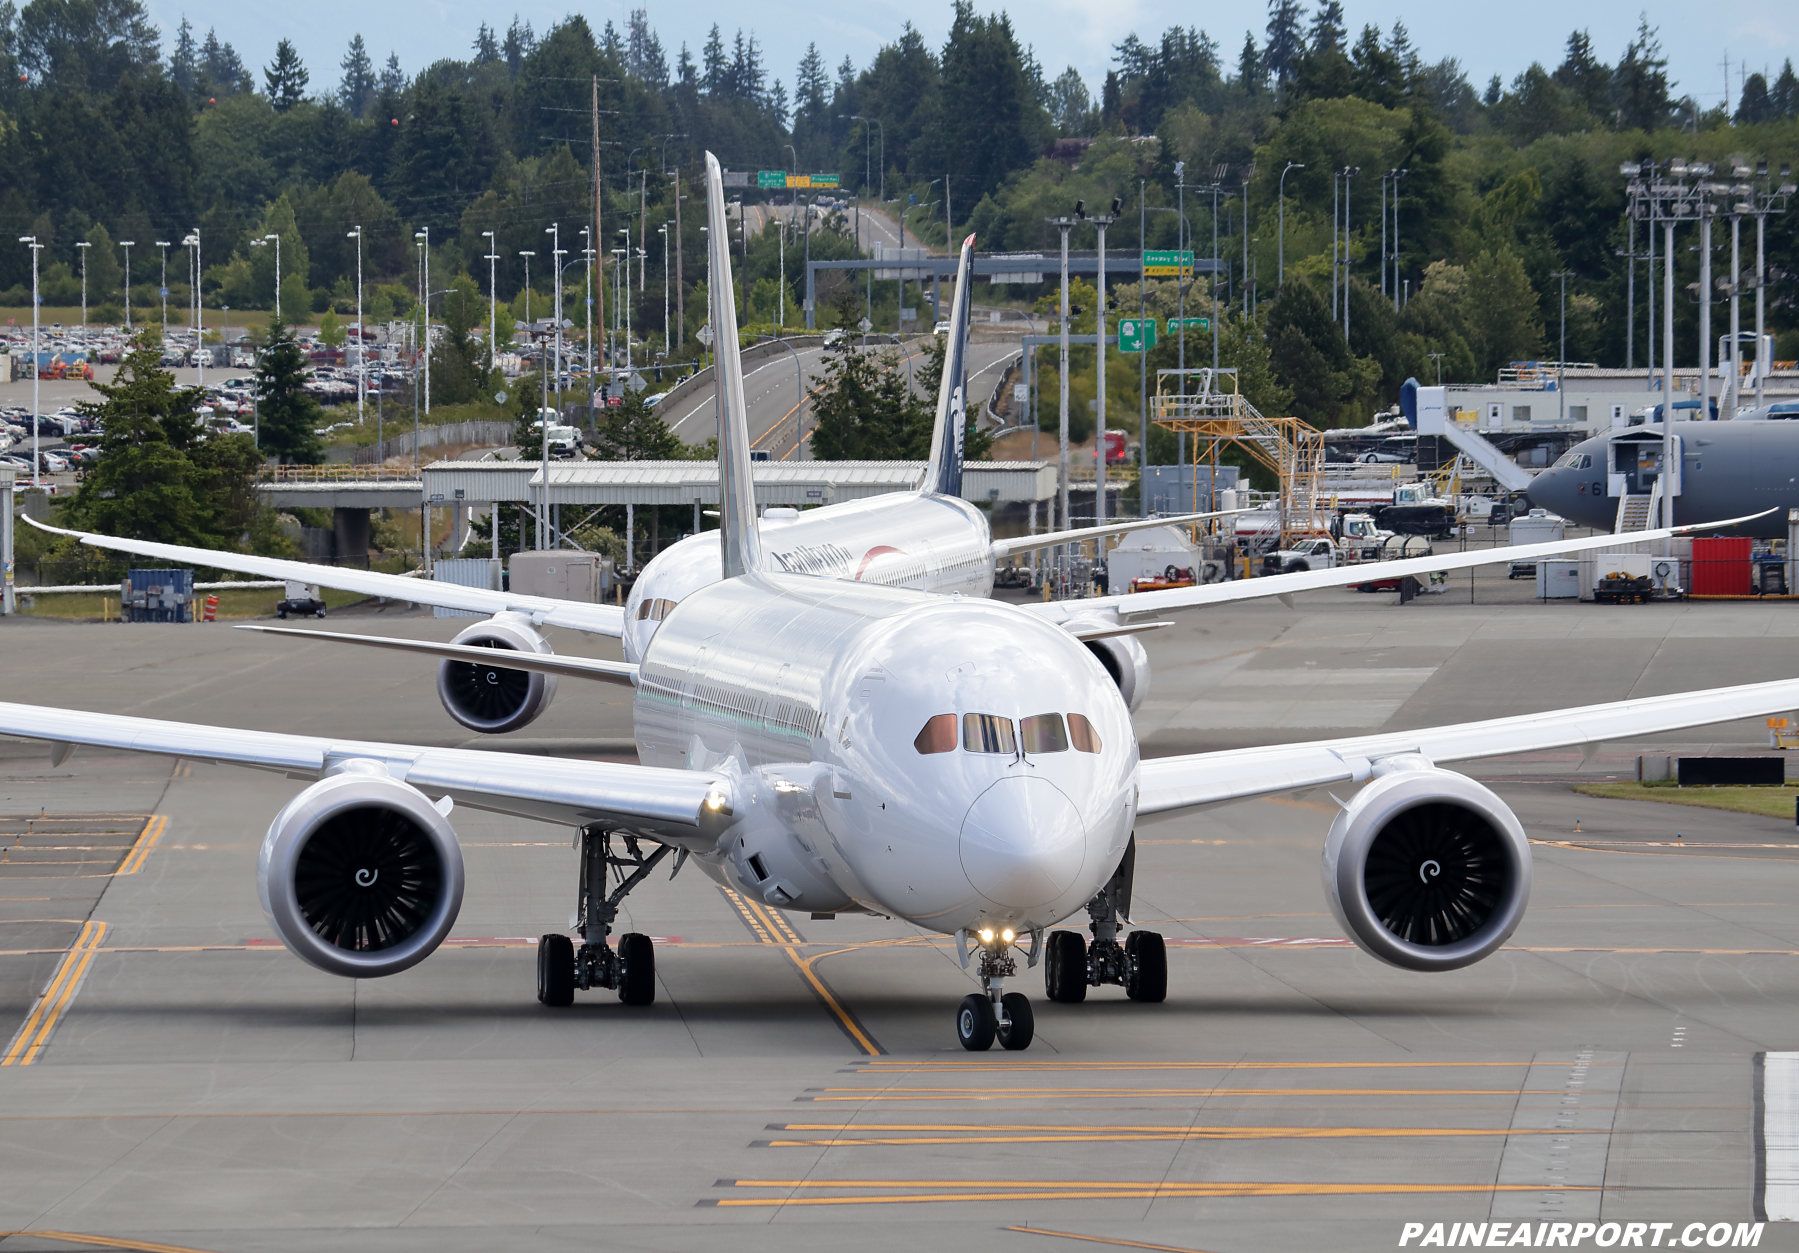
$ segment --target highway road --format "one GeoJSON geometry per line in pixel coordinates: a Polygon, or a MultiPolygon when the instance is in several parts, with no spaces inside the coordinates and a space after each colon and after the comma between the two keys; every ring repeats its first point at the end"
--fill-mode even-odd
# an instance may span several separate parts
{"type": "MultiPolygon", "coordinates": [[[[744,374],[752,448],[769,451],[773,460],[787,460],[795,457],[800,382],[810,391],[826,368],[825,350],[814,343],[750,363],[744,374]]],[[[686,443],[699,444],[716,435],[715,390],[709,385],[678,400],[662,417],[686,443]]],[[[975,343],[970,345],[970,395],[976,403],[985,401],[999,381],[1007,363],[1017,358],[1020,349],[1003,343],[975,343]]],[[[916,370],[922,365],[928,345],[922,339],[900,346],[900,368],[916,370]]],[[[809,438],[814,425],[810,407],[804,412],[805,438],[809,438]]]]}

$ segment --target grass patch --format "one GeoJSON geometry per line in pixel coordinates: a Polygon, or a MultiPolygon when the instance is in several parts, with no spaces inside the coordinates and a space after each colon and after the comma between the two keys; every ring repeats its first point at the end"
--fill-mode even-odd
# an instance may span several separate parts
{"type": "Polygon", "coordinates": [[[1791,819],[1795,812],[1795,798],[1799,796],[1799,786],[1731,786],[1682,788],[1672,782],[1641,783],[1632,781],[1575,784],[1574,791],[1580,794],[1611,799],[1661,802],[1780,818],[1791,819]]]}
{"type": "MultiPolygon", "coordinates": [[[[119,598],[116,592],[110,595],[81,593],[56,594],[36,597],[32,608],[23,608],[23,597],[30,594],[28,588],[20,587],[21,616],[68,621],[119,621],[119,598]]],[[[285,598],[284,590],[279,588],[196,593],[196,622],[203,607],[203,598],[210,593],[219,597],[218,620],[273,617],[277,602],[285,598]]],[[[365,594],[322,587],[321,595],[329,610],[340,608],[368,599],[365,594]]]]}

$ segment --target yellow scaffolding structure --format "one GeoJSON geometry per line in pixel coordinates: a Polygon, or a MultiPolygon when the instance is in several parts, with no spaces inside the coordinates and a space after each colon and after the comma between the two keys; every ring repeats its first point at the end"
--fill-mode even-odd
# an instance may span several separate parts
{"type": "MultiPolygon", "coordinates": [[[[1201,461],[1202,444],[1209,444],[1213,477],[1216,484],[1220,450],[1229,444],[1239,447],[1277,476],[1280,542],[1285,547],[1290,537],[1327,534],[1330,503],[1321,499],[1320,480],[1326,457],[1322,432],[1297,417],[1268,418],[1239,393],[1236,369],[1206,369],[1159,370],[1150,416],[1158,426],[1192,436],[1192,463],[1196,470],[1201,461]]],[[[1193,506],[1197,512],[1197,477],[1194,473],[1193,506]]]]}

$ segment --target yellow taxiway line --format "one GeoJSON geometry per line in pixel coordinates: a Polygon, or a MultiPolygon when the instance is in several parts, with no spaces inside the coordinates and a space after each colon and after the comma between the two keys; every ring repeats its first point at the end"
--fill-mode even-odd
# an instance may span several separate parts
{"type": "Polygon", "coordinates": [[[138,838],[116,872],[117,875],[131,875],[140,871],[149,854],[166,830],[169,818],[165,815],[158,814],[150,816],[138,838]]]}
{"type": "MultiPolygon", "coordinates": [[[[1495,1128],[1308,1127],[1253,1126],[1245,1127],[1101,1126],[1005,1126],[949,1125],[938,1127],[875,1126],[844,1128],[843,1132],[878,1131],[936,1133],[847,1137],[841,1133],[824,1137],[762,1142],[769,1148],[880,1147],[1009,1144],[1304,1140],[1415,1138],[1479,1138],[1551,1135],[1610,1135],[1608,1130],[1559,1128],[1529,1129],[1495,1128]]],[[[824,1127],[787,1126],[781,1130],[832,1130],[824,1127]]]]}
{"type": "Polygon", "coordinates": [[[72,1001],[107,929],[104,922],[90,920],[85,922],[75,944],[67,952],[48,985],[4,1056],[0,1058],[0,1066],[31,1065],[40,1056],[61,1016],[72,1001]]]}
{"type": "Polygon", "coordinates": [[[138,1239],[122,1238],[48,1230],[22,1230],[18,1231],[0,1231],[0,1241],[17,1237],[44,1239],[87,1246],[133,1251],[137,1253],[206,1253],[208,1251],[138,1239]]]}
{"type": "Polygon", "coordinates": [[[782,1188],[952,1188],[966,1191],[871,1193],[834,1196],[728,1197],[712,1199],[714,1207],[764,1207],[940,1203],[946,1202],[1142,1199],[1164,1200],[1257,1197],[1407,1194],[1488,1194],[1557,1191],[1603,1191],[1599,1186],[1537,1185],[1508,1185],[1488,1183],[1452,1184],[1297,1183],[1227,1182],[1096,1184],[1089,1181],[1039,1184],[1014,1181],[759,1181],[735,1180],[731,1186],[782,1188]]]}
{"type": "Polygon", "coordinates": [[[1051,1229],[1020,1226],[1008,1226],[1000,1229],[1011,1232],[1061,1238],[1128,1248],[1151,1250],[1157,1253],[1202,1253],[1182,1246],[1172,1246],[1112,1237],[1106,1237],[1060,1231],[1051,1229]]]}
{"type": "Polygon", "coordinates": [[[780,912],[751,901],[728,888],[722,890],[762,944],[781,948],[804,979],[855,1044],[865,1055],[878,1056],[885,1052],[838,999],[813,967],[823,958],[861,946],[839,947],[803,958],[799,950],[805,943],[780,912]]]}

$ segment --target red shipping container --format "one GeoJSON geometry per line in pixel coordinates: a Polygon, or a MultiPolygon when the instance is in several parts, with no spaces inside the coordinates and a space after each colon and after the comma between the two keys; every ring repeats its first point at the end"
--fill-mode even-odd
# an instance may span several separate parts
{"type": "Polygon", "coordinates": [[[1695,595],[1747,596],[1751,594],[1752,568],[1752,540],[1748,538],[1725,537],[1721,538],[1694,538],[1693,546],[1691,593],[1695,595]]]}

